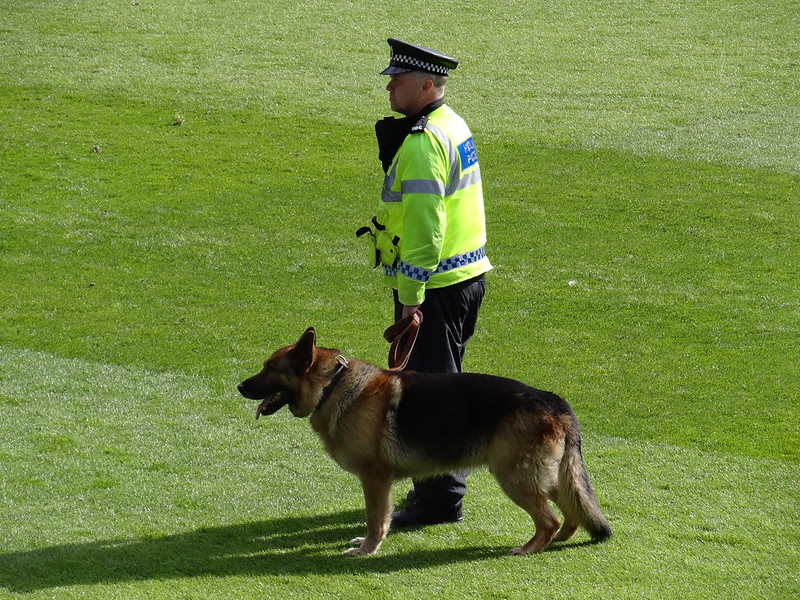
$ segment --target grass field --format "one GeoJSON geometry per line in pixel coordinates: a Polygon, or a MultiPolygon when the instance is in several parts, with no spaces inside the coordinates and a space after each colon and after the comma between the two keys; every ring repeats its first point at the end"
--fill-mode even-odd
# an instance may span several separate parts
{"type": "Polygon", "coordinates": [[[800,267],[800,4],[795,0],[685,2],[650,0],[555,3],[515,0],[431,3],[141,0],[5,0],[0,18],[0,598],[367,598],[787,598],[800,596],[800,481],[800,267]],[[510,376],[567,397],[582,420],[585,459],[601,506],[616,530],[608,544],[588,545],[585,533],[538,556],[515,558],[505,552],[531,534],[528,518],[505,498],[485,471],[471,476],[464,524],[391,533],[378,556],[353,559],[338,556],[365,521],[359,484],[329,461],[307,425],[283,413],[255,422],[253,404],[238,397],[235,384],[258,369],[266,354],[314,325],[321,344],[382,364],[388,350],[380,335],[391,318],[389,303],[352,232],[373,214],[382,181],[371,124],[389,113],[381,76],[391,35],[439,48],[463,60],[451,79],[448,101],[469,121],[477,142],[485,188],[492,273],[478,331],[467,353],[467,369],[510,376]]]}

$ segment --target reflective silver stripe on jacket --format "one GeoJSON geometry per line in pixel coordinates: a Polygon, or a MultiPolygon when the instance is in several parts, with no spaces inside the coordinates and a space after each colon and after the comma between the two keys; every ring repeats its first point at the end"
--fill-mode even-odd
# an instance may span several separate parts
{"type": "Polygon", "coordinates": [[[448,182],[444,192],[444,196],[450,196],[461,190],[477,183],[481,181],[480,168],[479,166],[470,171],[462,177],[459,177],[460,173],[460,159],[457,147],[453,143],[444,131],[435,125],[428,123],[426,129],[432,132],[442,143],[448,155],[450,166],[450,172],[448,182]]]}
{"type": "Polygon", "coordinates": [[[435,194],[444,196],[445,190],[443,183],[437,180],[424,180],[417,179],[413,180],[405,180],[401,182],[401,193],[404,194],[414,193],[435,194]]]}
{"type": "Polygon", "coordinates": [[[448,156],[450,171],[447,184],[443,185],[439,180],[406,180],[401,182],[401,192],[395,192],[391,190],[396,178],[397,160],[385,177],[382,192],[382,202],[402,202],[402,194],[413,193],[423,193],[436,194],[444,196],[451,196],[457,192],[480,182],[481,178],[480,167],[476,167],[460,177],[460,160],[458,149],[444,131],[435,125],[428,123],[425,128],[435,135],[441,142],[448,156]]]}
{"type": "Polygon", "coordinates": [[[386,264],[382,264],[384,275],[392,277],[396,277],[398,273],[410,279],[422,282],[427,282],[433,274],[445,272],[471,264],[479,261],[486,257],[485,247],[480,248],[441,260],[434,271],[430,271],[419,267],[416,267],[400,260],[398,267],[392,267],[386,264]]]}
{"type": "Polygon", "coordinates": [[[381,198],[383,202],[402,202],[402,193],[398,192],[393,192],[391,189],[394,183],[396,177],[397,161],[395,161],[390,170],[385,176],[384,181],[381,198]]]}

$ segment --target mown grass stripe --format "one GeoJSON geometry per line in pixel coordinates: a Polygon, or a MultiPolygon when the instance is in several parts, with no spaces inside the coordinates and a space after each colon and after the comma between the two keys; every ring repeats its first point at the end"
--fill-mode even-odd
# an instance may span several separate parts
{"type": "MultiPolygon", "coordinates": [[[[81,588],[104,596],[126,588],[142,594],[166,594],[175,585],[191,590],[240,588],[254,594],[263,578],[296,583],[321,570],[341,590],[356,590],[368,584],[388,594],[409,569],[422,568],[435,580],[447,566],[449,593],[458,594],[504,589],[514,598],[529,586],[517,571],[533,568],[533,562],[511,562],[503,556],[508,547],[531,533],[529,519],[503,496],[485,470],[471,476],[466,524],[390,535],[381,558],[353,563],[337,555],[349,537],[364,527],[359,484],[330,461],[307,426],[285,414],[253,422],[249,405],[234,396],[214,397],[214,384],[182,373],[161,373],[4,347],[0,353],[0,396],[6,399],[0,436],[4,439],[0,516],[6,542],[0,558],[0,586],[44,597],[57,588],[68,597],[81,597],[81,588]],[[375,570],[392,572],[392,581],[375,581],[375,570]],[[223,577],[227,583],[210,585],[209,577],[223,577]],[[476,568],[485,582],[473,580],[476,568]]],[[[777,597],[797,584],[799,493],[800,466],[775,460],[754,459],[586,433],[584,453],[596,493],[616,532],[611,542],[590,549],[572,545],[569,553],[555,551],[534,559],[539,585],[557,586],[563,569],[577,569],[576,561],[586,561],[605,576],[588,576],[586,598],[614,589],[623,598],[643,593],[700,597],[707,592],[777,597]],[[652,579],[652,572],[669,572],[671,577],[652,579]]],[[[412,598],[431,592],[433,579],[425,579],[412,598]]],[[[396,496],[404,494],[405,484],[397,484],[396,496]]]]}

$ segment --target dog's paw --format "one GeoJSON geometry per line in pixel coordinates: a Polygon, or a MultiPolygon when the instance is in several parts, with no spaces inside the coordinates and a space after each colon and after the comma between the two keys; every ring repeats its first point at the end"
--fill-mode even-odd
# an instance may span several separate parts
{"type": "Polygon", "coordinates": [[[349,542],[352,547],[349,549],[343,552],[343,555],[348,556],[356,556],[364,554],[364,551],[360,548],[366,539],[363,537],[356,537],[349,542]]]}
{"type": "Polygon", "coordinates": [[[343,552],[343,555],[354,556],[374,554],[380,546],[380,543],[374,544],[366,543],[366,538],[360,537],[358,538],[354,538],[350,543],[353,547],[343,552]]]}

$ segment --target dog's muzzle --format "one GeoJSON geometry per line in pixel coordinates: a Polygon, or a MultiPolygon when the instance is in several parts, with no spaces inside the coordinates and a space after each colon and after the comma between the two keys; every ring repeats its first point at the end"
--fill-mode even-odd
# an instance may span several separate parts
{"type": "Polygon", "coordinates": [[[244,397],[253,400],[262,400],[257,409],[255,418],[257,419],[262,415],[271,415],[290,402],[290,394],[282,390],[272,390],[266,394],[252,390],[247,381],[244,381],[237,386],[239,393],[244,397]]]}

